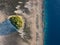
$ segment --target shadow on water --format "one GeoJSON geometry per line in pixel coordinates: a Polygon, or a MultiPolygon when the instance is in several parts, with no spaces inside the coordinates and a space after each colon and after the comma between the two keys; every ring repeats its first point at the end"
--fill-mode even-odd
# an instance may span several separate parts
{"type": "Polygon", "coordinates": [[[21,36],[19,34],[16,30],[10,23],[8,20],[3,21],[5,22],[0,23],[0,45],[23,45],[19,42],[22,42],[21,36]]]}
{"type": "Polygon", "coordinates": [[[3,21],[5,22],[0,23],[0,35],[5,35],[15,32],[17,32],[15,28],[14,28],[12,24],[9,24],[11,23],[7,20],[3,21]]]}
{"type": "Polygon", "coordinates": [[[29,42],[25,41],[27,40],[22,39],[18,32],[16,31],[15,26],[14,28],[12,24],[10,24],[9,20],[5,20],[4,22],[0,23],[0,43],[1,41],[0,45],[2,44],[5,45],[5,44],[8,45],[20,45],[29,44],[29,42]]]}

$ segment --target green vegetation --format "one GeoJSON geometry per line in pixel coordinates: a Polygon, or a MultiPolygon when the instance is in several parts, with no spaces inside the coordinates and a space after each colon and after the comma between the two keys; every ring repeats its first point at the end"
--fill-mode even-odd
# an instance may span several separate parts
{"type": "Polygon", "coordinates": [[[24,22],[21,16],[11,16],[13,17],[9,17],[11,18],[9,19],[12,25],[16,27],[18,29],[22,28],[24,24],[24,22]]]}

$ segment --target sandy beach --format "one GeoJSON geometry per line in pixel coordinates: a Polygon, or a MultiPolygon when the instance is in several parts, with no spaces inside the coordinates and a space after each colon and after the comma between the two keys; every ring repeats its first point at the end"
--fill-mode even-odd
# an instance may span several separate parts
{"type": "MultiPolygon", "coordinates": [[[[44,26],[43,28],[42,14],[42,4],[43,0],[31,0],[31,1],[33,4],[32,3],[33,7],[32,5],[33,8],[32,13],[29,15],[31,15],[30,18],[26,18],[28,22],[31,22],[30,27],[31,33],[32,31],[31,37],[32,35],[32,41],[31,39],[29,44],[23,41],[19,35],[18,32],[13,32],[12,34],[4,35],[0,35],[0,45],[43,45],[43,40],[44,36],[43,33],[44,35],[43,30],[44,26]],[[35,25],[38,25],[38,29],[37,26],[35,25]],[[37,20],[38,22],[35,21],[37,20]],[[37,17],[38,19],[36,19],[37,17]],[[36,24],[36,23],[37,23],[38,24],[36,24]],[[36,35],[37,34],[39,35],[36,35]],[[37,36],[38,36],[38,37],[37,38],[37,36]]],[[[4,22],[8,17],[9,16],[11,16],[7,14],[3,11],[0,11],[0,23],[4,22]]],[[[8,8],[8,10],[9,10],[9,9],[8,8]]],[[[25,17],[26,17],[26,16],[25,15],[25,17]]],[[[29,17],[29,16],[28,15],[28,17],[29,17]]],[[[6,26],[6,25],[5,24],[5,26],[6,26]]],[[[0,26],[0,28],[1,28],[1,27],[0,26]]]]}

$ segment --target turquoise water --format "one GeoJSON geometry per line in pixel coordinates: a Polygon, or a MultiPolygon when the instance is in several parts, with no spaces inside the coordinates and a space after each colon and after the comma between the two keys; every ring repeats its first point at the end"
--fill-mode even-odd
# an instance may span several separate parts
{"type": "Polygon", "coordinates": [[[45,0],[44,6],[45,6],[44,14],[46,15],[44,15],[45,17],[44,21],[45,25],[44,32],[45,34],[44,45],[60,45],[60,0],[45,0]]]}
{"type": "Polygon", "coordinates": [[[47,42],[48,38],[47,40],[48,32],[48,15],[47,4],[48,3],[47,0],[44,0],[44,13],[43,11],[44,15],[44,21],[43,19],[44,23],[44,28],[45,26],[44,31],[44,45],[47,45],[47,42]]]}

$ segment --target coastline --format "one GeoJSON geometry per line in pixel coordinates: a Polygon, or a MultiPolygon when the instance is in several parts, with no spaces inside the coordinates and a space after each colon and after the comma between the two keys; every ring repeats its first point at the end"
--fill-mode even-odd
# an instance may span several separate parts
{"type": "MultiPolygon", "coordinates": [[[[39,4],[36,6],[37,8],[34,7],[34,11],[33,11],[34,13],[32,14],[33,17],[32,17],[32,19],[29,20],[32,22],[32,25],[31,26],[32,26],[31,31],[33,31],[34,34],[32,36],[33,37],[33,40],[31,41],[32,44],[31,45],[43,45],[44,42],[44,32],[43,32],[44,25],[42,20],[42,11],[43,9],[42,9],[42,3],[43,3],[43,0],[37,0],[37,1],[36,0],[33,0],[34,2],[36,1],[37,4],[39,4]],[[36,29],[36,24],[35,23],[33,24],[33,22],[36,22],[36,16],[38,16],[38,22],[37,22],[39,27],[38,29],[36,29]],[[36,36],[37,36],[36,34],[37,31],[38,35],[39,36],[37,42],[36,39],[37,37],[36,36]],[[34,12],[35,10],[36,12],[34,12]],[[34,41],[32,42],[32,41],[34,41]],[[36,43],[38,43],[36,44],[36,43]],[[36,12],[37,12],[37,13],[36,12]],[[36,14],[35,13],[36,13],[36,14]],[[36,15],[37,14],[37,15],[36,15]],[[34,37],[35,37],[35,38],[34,37]]],[[[8,41],[8,43],[4,43],[8,45],[8,43],[10,44],[11,42],[9,42],[9,41],[15,42],[16,40],[21,42],[19,38],[20,38],[20,36],[17,36],[18,34],[13,34],[13,36],[9,35],[6,37],[3,36],[3,38],[0,36],[0,39],[2,39],[0,40],[3,44],[5,41],[6,40],[6,42],[7,42],[7,40],[6,39],[10,40],[8,41]],[[16,39],[15,41],[14,39],[16,39]],[[16,37],[16,38],[15,38],[16,37]],[[17,38],[18,37],[18,38],[17,38]],[[17,38],[17,39],[16,39],[17,38]],[[13,39],[13,40],[12,39],[13,39]]],[[[5,18],[7,18],[8,17],[8,15],[5,15],[3,14],[4,16],[0,17],[0,18],[4,18],[4,19],[2,19],[2,23],[5,20],[5,18]],[[6,16],[7,16],[7,17],[6,16]]],[[[25,43],[22,41],[22,43],[25,43]]],[[[21,44],[18,42],[19,44],[18,45],[21,44]]],[[[13,45],[13,43],[12,44],[13,45]]],[[[16,45],[14,44],[14,45],[16,45]]],[[[1,20],[0,20],[1,21],[1,20]]]]}
{"type": "Polygon", "coordinates": [[[48,5],[46,4],[48,4],[48,0],[45,0],[44,3],[44,7],[45,5],[44,10],[44,45],[47,45],[47,41],[48,31],[48,10],[47,9],[48,5]]]}

